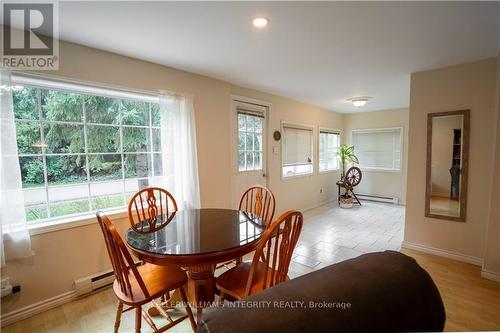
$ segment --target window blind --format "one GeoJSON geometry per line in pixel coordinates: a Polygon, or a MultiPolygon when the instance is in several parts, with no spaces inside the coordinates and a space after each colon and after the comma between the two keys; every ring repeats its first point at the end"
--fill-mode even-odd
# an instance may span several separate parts
{"type": "Polygon", "coordinates": [[[312,147],[313,133],[312,129],[295,127],[288,126],[284,126],[283,145],[283,166],[291,166],[308,164],[312,164],[312,147]]]}
{"type": "Polygon", "coordinates": [[[401,170],[401,138],[402,128],[389,128],[387,129],[359,130],[352,130],[352,143],[355,147],[355,152],[360,162],[361,167],[369,169],[392,170],[401,170]]]}
{"type": "Polygon", "coordinates": [[[264,118],[264,112],[259,111],[247,108],[245,108],[237,107],[237,110],[238,114],[250,115],[251,116],[262,118],[264,118]]]}
{"type": "Polygon", "coordinates": [[[237,112],[240,114],[243,114],[264,118],[266,113],[267,107],[264,106],[251,103],[241,102],[239,101],[235,101],[236,105],[237,112]]]}

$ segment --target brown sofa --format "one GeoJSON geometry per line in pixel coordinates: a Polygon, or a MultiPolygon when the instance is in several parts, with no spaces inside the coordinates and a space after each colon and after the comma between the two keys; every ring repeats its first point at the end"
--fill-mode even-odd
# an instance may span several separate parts
{"type": "Polygon", "coordinates": [[[246,300],[217,309],[210,309],[204,314],[202,322],[198,326],[198,333],[236,332],[240,333],[253,332],[265,333],[294,332],[397,332],[420,331],[442,331],[445,323],[445,311],[438,289],[426,271],[419,266],[414,259],[398,252],[388,251],[368,254],[330,266],[281,284],[250,297],[246,300]]]}

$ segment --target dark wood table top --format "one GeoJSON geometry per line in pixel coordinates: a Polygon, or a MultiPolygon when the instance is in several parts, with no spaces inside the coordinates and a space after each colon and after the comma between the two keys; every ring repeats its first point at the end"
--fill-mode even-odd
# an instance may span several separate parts
{"type": "Polygon", "coordinates": [[[131,228],[127,231],[125,237],[127,244],[134,254],[145,261],[157,264],[167,264],[184,265],[217,263],[243,255],[253,250],[265,230],[263,220],[249,213],[230,209],[193,209],[175,212],[163,218],[169,222],[159,229],[148,232],[147,227],[140,232],[131,228]]]}

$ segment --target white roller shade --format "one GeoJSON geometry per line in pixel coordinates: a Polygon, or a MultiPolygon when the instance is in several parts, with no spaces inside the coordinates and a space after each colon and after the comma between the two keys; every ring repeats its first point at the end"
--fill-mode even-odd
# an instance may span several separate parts
{"type": "Polygon", "coordinates": [[[237,112],[240,114],[245,114],[263,118],[265,117],[265,113],[267,109],[265,106],[258,105],[254,104],[235,101],[236,105],[237,112]]]}
{"type": "Polygon", "coordinates": [[[308,164],[312,164],[312,147],[313,133],[312,129],[300,128],[284,126],[283,145],[283,165],[287,166],[308,164]]]}

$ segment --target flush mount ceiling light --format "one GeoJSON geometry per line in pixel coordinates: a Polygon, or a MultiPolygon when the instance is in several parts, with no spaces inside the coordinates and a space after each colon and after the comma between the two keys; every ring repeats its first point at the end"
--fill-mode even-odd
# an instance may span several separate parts
{"type": "Polygon", "coordinates": [[[357,97],[349,98],[348,101],[350,101],[353,105],[353,106],[357,107],[361,107],[365,105],[371,97],[365,96],[361,96],[363,97],[357,97]]]}
{"type": "Polygon", "coordinates": [[[269,22],[269,19],[265,17],[257,17],[253,19],[253,23],[254,27],[261,29],[267,26],[269,22]]]}
{"type": "Polygon", "coordinates": [[[355,107],[360,107],[364,106],[367,102],[367,99],[355,99],[357,100],[353,100],[352,103],[355,107]]]}

